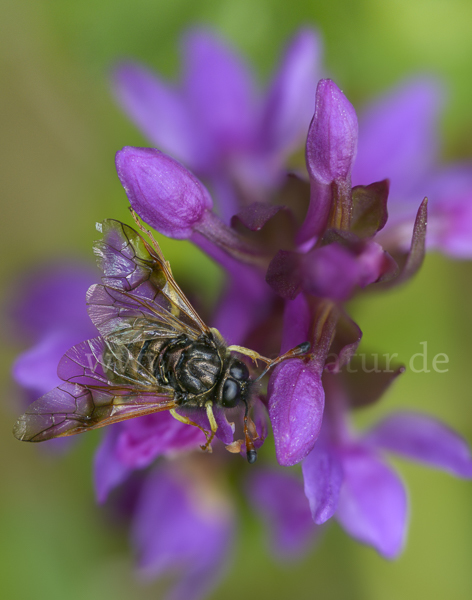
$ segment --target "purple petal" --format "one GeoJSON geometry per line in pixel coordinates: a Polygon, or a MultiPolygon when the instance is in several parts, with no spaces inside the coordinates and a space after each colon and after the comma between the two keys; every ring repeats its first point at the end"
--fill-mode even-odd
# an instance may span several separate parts
{"type": "Polygon", "coordinates": [[[196,427],[182,423],[176,419],[168,412],[161,412],[134,419],[124,422],[116,445],[115,451],[118,458],[123,464],[133,469],[147,468],[158,456],[197,449],[200,445],[205,443],[205,438],[202,432],[196,427]]]}
{"type": "Polygon", "coordinates": [[[366,449],[357,447],[345,451],[343,458],[344,481],[341,490],[336,515],[339,522],[350,535],[361,542],[372,546],[386,558],[393,559],[400,553],[403,547],[407,528],[407,498],[403,484],[394,471],[379,460],[375,454],[366,449]]]}
{"type": "Polygon", "coordinates": [[[204,212],[212,207],[212,199],[202,183],[178,162],[155,149],[125,147],[116,154],[116,165],[118,176],[126,192],[131,205],[143,220],[162,234],[179,239],[189,238],[196,224],[202,219],[204,212]]]}
{"type": "Polygon", "coordinates": [[[472,257],[472,171],[469,165],[454,165],[432,176],[429,180],[428,192],[429,204],[428,234],[426,242],[428,249],[437,249],[456,258],[466,259],[472,257]]]}
{"type": "Polygon", "coordinates": [[[192,117],[200,124],[202,133],[213,141],[215,153],[214,162],[220,161],[222,157],[220,153],[231,152],[245,146],[250,142],[254,128],[254,111],[253,84],[247,67],[235,53],[218,37],[210,31],[197,29],[187,33],[184,39],[184,60],[185,64],[184,81],[184,89],[188,103],[192,110],[192,117]]]}
{"type": "Polygon", "coordinates": [[[316,93],[316,102],[315,113],[309,130],[306,149],[307,167],[311,178],[325,185],[337,180],[345,179],[349,177],[356,154],[358,129],[356,114],[354,108],[334,82],[328,79],[319,81],[316,93]]]}
{"type": "Polygon", "coordinates": [[[303,491],[303,485],[297,477],[284,471],[280,471],[265,469],[260,469],[255,473],[251,473],[247,486],[248,495],[252,503],[261,516],[266,521],[270,535],[270,548],[281,559],[295,558],[306,551],[316,536],[316,527],[312,520],[309,505],[303,491]]]}
{"type": "Polygon", "coordinates": [[[425,414],[401,412],[388,416],[370,430],[365,437],[365,441],[382,449],[394,452],[409,458],[448,472],[459,477],[472,478],[472,457],[468,443],[454,431],[439,421],[425,414]]]}
{"type": "Polygon", "coordinates": [[[437,125],[438,114],[442,106],[443,90],[436,80],[424,78],[415,78],[402,84],[366,109],[361,120],[359,139],[359,150],[352,177],[353,183],[362,185],[388,178],[391,183],[391,197],[389,204],[410,195],[411,191],[431,167],[437,154],[437,125]]]}
{"type": "Polygon", "coordinates": [[[280,354],[283,354],[289,350],[309,340],[309,330],[312,318],[310,308],[304,295],[300,294],[292,301],[288,300],[285,302],[283,336],[280,354]]]}
{"type": "Polygon", "coordinates": [[[277,460],[282,466],[291,466],[299,462],[308,455],[315,443],[321,427],[324,405],[324,393],[318,367],[311,362],[306,363],[298,359],[289,359],[276,367],[270,379],[268,391],[269,405],[269,412],[274,434],[277,460]]]}
{"type": "Polygon", "coordinates": [[[267,314],[267,308],[273,298],[272,293],[259,273],[242,265],[235,265],[235,269],[219,302],[212,320],[211,325],[217,328],[229,344],[243,345],[247,336],[261,321],[267,314]]]}
{"type": "MultiPolygon", "coordinates": [[[[327,297],[337,300],[346,300],[351,296],[355,288],[364,278],[364,266],[348,249],[334,243],[315,250],[304,256],[302,271],[303,288],[308,293],[321,297],[327,297]]],[[[374,281],[379,277],[376,272],[365,279],[374,281]]]]}
{"type": "Polygon", "coordinates": [[[160,469],[153,472],[145,484],[136,508],[132,532],[132,541],[137,553],[138,565],[146,578],[178,573],[178,578],[167,596],[167,600],[197,600],[206,596],[219,580],[227,562],[233,533],[232,515],[227,505],[205,485],[178,472],[178,464],[172,469],[160,469]]]}
{"type": "Polygon", "coordinates": [[[315,523],[320,525],[332,517],[336,510],[343,478],[343,472],[341,460],[336,450],[328,445],[318,442],[312,451],[303,462],[302,467],[304,480],[305,494],[309,501],[312,516],[315,523]]]}
{"type": "Polygon", "coordinates": [[[27,389],[34,391],[36,398],[44,394],[61,383],[57,373],[57,366],[61,358],[71,345],[79,340],[82,334],[75,334],[63,331],[52,331],[47,335],[43,336],[41,340],[36,345],[19,355],[14,364],[12,370],[13,377],[18,384],[27,389]]]}
{"type": "Polygon", "coordinates": [[[11,301],[11,308],[7,309],[15,325],[15,333],[23,332],[26,336],[36,338],[44,334],[50,334],[52,330],[57,331],[62,331],[65,336],[68,330],[74,339],[69,346],[87,337],[93,336],[94,329],[87,315],[85,303],[85,297],[88,287],[97,280],[98,272],[92,265],[85,264],[78,261],[70,260],[49,264],[34,270],[24,275],[13,290],[11,301]],[[80,336],[75,340],[76,332],[80,332],[80,336]]]}
{"type": "Polygon", "coordinates": [[[121,423],[108,427],[104,434],[101,442],[94,456],[93,476],[96,498],[99,505],[106,501],[110,492],[124,481],[132,471],[132,467],[120,460],[117,454],[116,449],[117,442],[122,430],[123,424],[121,423]]]}
{"type": "Polygon", "coordinates": [[[267,273],[266,280],[276,292],[284,298],[292,300],[297,296],[300,291],[319,297],[326,297],[336,300],[346,300],[352,295],[357,287],[364,287],[380,279],[390,264],[386,259],[386,255],[381,246],[374,242],[368,242],[357,252],[337,243],[332,243],[303,254],[285,251],[279,251],[270,264],[267,273]]]}
{"type": "Polygon", "coordinates": [[[312,30],[302,29],[294,37],[286,51],[281,64],[273,79],[264,110],[262,133],[264,137],[264,143],[273,151],[287,153],[305,138],[315,107],[315,97],[316,85],[319,78],[320,65],[321,45],[318,34],[312,30]]]}
{"type": "Polygon", "coordinates": [[[112,79],[115,95],[124,111],[152,143],[197,171],[204,155],[205,138],[197,134],[196,127],[182,94],[163,82],[151,72],[140,65],[129,62],[117,64],[112,74],[112,79]]]}

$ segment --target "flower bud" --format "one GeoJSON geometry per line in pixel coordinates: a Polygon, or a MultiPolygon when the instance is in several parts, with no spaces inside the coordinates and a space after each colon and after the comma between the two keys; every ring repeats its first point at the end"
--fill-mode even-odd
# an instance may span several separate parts
{"type": "Polygon", "coordinates": [[[316,96],[316,103],[314,116],[309,129],[306,150],[307,167],[311,177],[324,184],[329,184],[333,181],[349,177],[357,151],[358,126],[356,114],[354,108],[334,82],[328,79],[319,81],[316,96]]]}
{"type": "Polygon", "coordinates": [[[132,207],[147,224],[166,236],[181,239],[189,238],[194,228],[202,219],[206,210],[212,208],[212,200],[207,190],[199,180],[178,162],[156,149],[148,148],[125,147],[116,154],[116,165],[118,176],[125,190],[132,207]]]}

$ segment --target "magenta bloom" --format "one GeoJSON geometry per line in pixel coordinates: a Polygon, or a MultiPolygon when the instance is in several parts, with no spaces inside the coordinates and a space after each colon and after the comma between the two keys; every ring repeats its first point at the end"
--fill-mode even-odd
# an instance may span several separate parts
{"type": "Polygon", "coordinates": [[[255,508],[268,523],[274,536],[273,550],[278,554],[304,547],[317,538],[319,527],[334,516],[349,535],[357,540],[371,546],[387,559],[394,559],[402,551],[407,533],[409,511],[406,490],[402,480],[385,459],[385,453],[389,452],[450,473],[457,477],[470,479],[472,475],[472,455],[466,442],[456,433],[429,415],[412,412],[400,412],[389,415],[369,430],[360,435],[349,426],[348,403],[352,400],[339,385],[339,381],[332,375],[326,388],[326,411],[320,436],[313,450],[302,463],[304,485],[293,475],[280,471],[265,471],[252,477],[248,489],[250,498],[255,508]]]}
{"type": "Polygon", "coordinates": [[[195,29],[187,32],[182,45],[184,66],[180,84],[167,83],[141,65],[128,62],[117,65],[113,73],[113,84],[118,102],[153,145],[174,157],[207,182],[218,199],[220,211],[226,222],[237,210],[238,195],[245,197],[249,202],[263,199],[263,194],[280,182],[284,174],[284,163],[288,155],[303,142],[314,107],[314,92],[320,73],[320,44],[317,36],[312,30],[301,30],[290,43],[265,96],[258,95],[249,67],[223,40],[209,30],[195,29]]]}

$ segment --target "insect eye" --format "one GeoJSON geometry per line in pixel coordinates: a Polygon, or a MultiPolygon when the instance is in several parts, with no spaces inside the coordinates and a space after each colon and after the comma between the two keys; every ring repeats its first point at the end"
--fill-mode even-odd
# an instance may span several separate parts
{"type": "Polygon", "coordinates": [[[223,406],[230,408],[235,406],[239,400],[240,394],[240,386],[235,380],[231,379],[227,379],[224,384],[223,389],[222,398],[222,402],[223,406]]]}
{"type": "Polygon", "coordinates": [[[248,380],[249,376],[249,372],[247,366],[243,363],[238,361],[234,363],[231,367],[230,372],[231,376],[235,379],[240,381],[244,381],[248,380]]]}

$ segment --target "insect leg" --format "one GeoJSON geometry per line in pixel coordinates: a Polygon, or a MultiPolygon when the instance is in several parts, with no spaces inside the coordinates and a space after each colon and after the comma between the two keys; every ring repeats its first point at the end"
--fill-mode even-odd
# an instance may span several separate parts
{"type": "Polygon", "coordinates": [[[308,353],[310,349],[310,342],[305,342],[288,351],[282,355],[273,360],[268,361],[267,365],[263,372],[258,376],[255,382],[259,381],[268,371],[281,362],[288,359],[293,358],[304,355],[308,353]]]}
{"type": "Polygon", "coordinates": [[[145,228],[139,220],[136,212],[130,207],[129,209],[136,224],[142,232],[148,236],[157,252],[159,257],[169,270],[171,273],[169,262],[165,260],[160,247],[158,243],[153,236],[151,231],[145,228]]]}
{"type": "MultiPolygon", "coordinates": [[[[191,420],[187,417],[180,414],[176,412],[176,409],[170,409],[170,414],[177,420],[185,424],[191,425],[196,427],[201,430],[204,434],[207,441],[204,447],[203,445],[201,449],[207,450],[209,445],[212,440],[214,436],[213,428],[211,434],[206,430],[198,424],[191,420]]],[[[211,446],[208,450],[211,451],[211,446]]],[[[214,422],[214,417],[213,420],[214,422]]],[[[216,426],[216,421],[215,424],[216,426]]]]}
{"type": "Polygon", "coordinates": [[[271,363],[271,359],[264,357],[255,351],[249,349],[241,346],[236,345],[232,345],[228,347],[228,351],[235,351],[248,356],[255,362],[257,367],[257,361],[260,360],[267,364],[271,363]]]}
{"type": "Polygon", "coordinates": [[[211,452],[211,443],[213,439],[218,428],[214,415],[212,408],[213,403],[210,401],[205,404],[207,416],[208,417],[211,429],[211,434],[209,438],[207,436],[207,442],[204,447],[202,445],[202,450],[211,452]]]}

